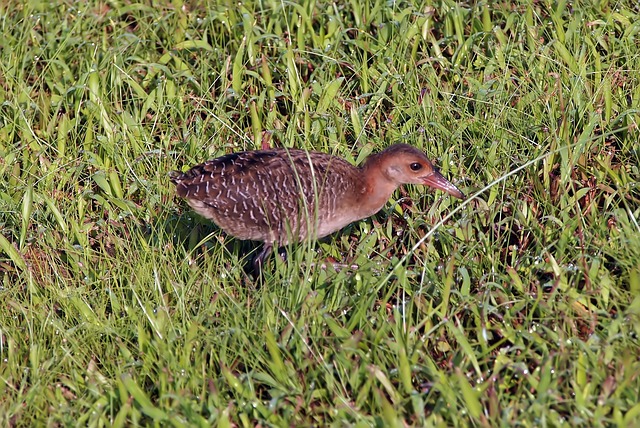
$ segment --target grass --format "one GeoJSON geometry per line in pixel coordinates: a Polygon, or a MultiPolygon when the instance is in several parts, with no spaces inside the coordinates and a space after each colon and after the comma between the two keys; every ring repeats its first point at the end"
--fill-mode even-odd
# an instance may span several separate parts
{"type": "Polygon", "coordinates": [[[18,6],[2,3],[0,31],[0,425],[165,426],[345,426],[633,426],[640,423],[640,231],[638,122],[640,109],[639,9],[635,2],[386,2],[378,0],[343,2],[213,2],[209,3],[43,2],[27,0],[18,6]],[[398,193],[380,213],[319,242],[290,248],[288,261],[271,258],[262,287],[247,280],[242,268],[253,246],[228,237],[177,199],[166,173],[235,150],[275,146],[298,147],[332,152],[354,162],[397,141],[422,147],[457,185],[473,196],[464,203],[411,185],[398,193]],[[332,260],[358,268],[334,268],[332,260]]]}

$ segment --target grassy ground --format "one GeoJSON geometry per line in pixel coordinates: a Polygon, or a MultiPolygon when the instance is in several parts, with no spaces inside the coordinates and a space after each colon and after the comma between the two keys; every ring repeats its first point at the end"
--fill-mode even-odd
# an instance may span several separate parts
{"type": "Polygon", "coordinates": [[[636,2],[477,2],[428,1],[417,4],[376,0],[341,2],[228,1],[215,3],[43,2],[26,0],[20,5],[3,1],[0,25],[0,426],[64,425],[289,426],[334,424],[338,426],[631,426],[640,423],[640,210],[638,121],[640,117],[640,21],[636,2]],[[378,214],[320,242],[291,248],[287,262],[272,258],[262,287],[247,281],[241,268],[254,246],[227,237],[176,199],[166,173],[227,152],[270,145],[308,148],[336,153],[354,162],[396,141],[421,146],[462,190],[475,196],[464,203],[416,186],[404,189],[378,214]],[[359,268],[334,268],[332,260],[359,268]]]}

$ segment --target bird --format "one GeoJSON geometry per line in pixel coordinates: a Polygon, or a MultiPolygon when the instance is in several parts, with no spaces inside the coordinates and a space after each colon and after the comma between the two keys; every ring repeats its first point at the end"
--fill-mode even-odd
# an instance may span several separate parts
{"type": "Polygon", "coordinates": [[[177,195],[185,200],[195,212],[212,221],[228,234],[238,239],[264,242],[262,249],[252,261],[253,273],[261,274],[263,265],[273,249],[311,239],[319,239],[339,230],[351,223],[370,217],[383,207],[397,188],[405,184],[420,184],[441,190],[457,198],[464,199],[465,195],[441,174],[422,151],[411,145],[398,143],[370,156],[358,167],[337,156],[320,152],[289,148],[278,148],[230,153],[194,166],[185,172],[171,171],[168,176],[175,186],[177,195]]]}

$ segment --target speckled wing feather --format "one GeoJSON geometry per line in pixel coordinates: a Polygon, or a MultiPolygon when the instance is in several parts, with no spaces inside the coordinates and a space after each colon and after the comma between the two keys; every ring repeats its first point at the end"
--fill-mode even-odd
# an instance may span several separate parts
{"type": "Polygon", "coordinates": [[[325,218],[335,212],[337,203],[335,196],[339,187],[344,185],[344,172],[357,169],[342,159],[321,153],[298,150],[274,149],[230,154],[201,164],[182,174],[174,174],[171,179],[176,185],[178,195],[186,199],[196,212],[212,220],[228,233],[241,239],[262,240],[266,242],[277,242],[282,245],[294,241],[303,240],[311,234],[317,234],[317,216],[325,218]],[[342,173],[332,173],[333,168],[342,173]]]}

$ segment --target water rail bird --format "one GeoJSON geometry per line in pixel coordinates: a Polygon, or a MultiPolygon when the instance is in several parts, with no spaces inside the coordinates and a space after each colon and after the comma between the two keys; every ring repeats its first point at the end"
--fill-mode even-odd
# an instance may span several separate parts
{"type": "Polygon", "coordinates": [[[185,199],[195,212],[212,221],[227,233],[241,240],[263,241],[263,248],[253,261],[254,272],[259,274],[274,245],[282,246],[314,238],[321,238],[341,229],[350,223],[369,217],[380,210],[398,187],[404,184],[423,184],[441,190],[461,199],[465,197],[461,191],[439,173],[422,151],[406,144],[395,144],[380,152],[369,156],[359,168],[341,158],[325,153],[293,149],[280,148],[232,153],[197,165],[185,172],[172,171],[169,178],[176,186],[177,195],[185,199]]]}

